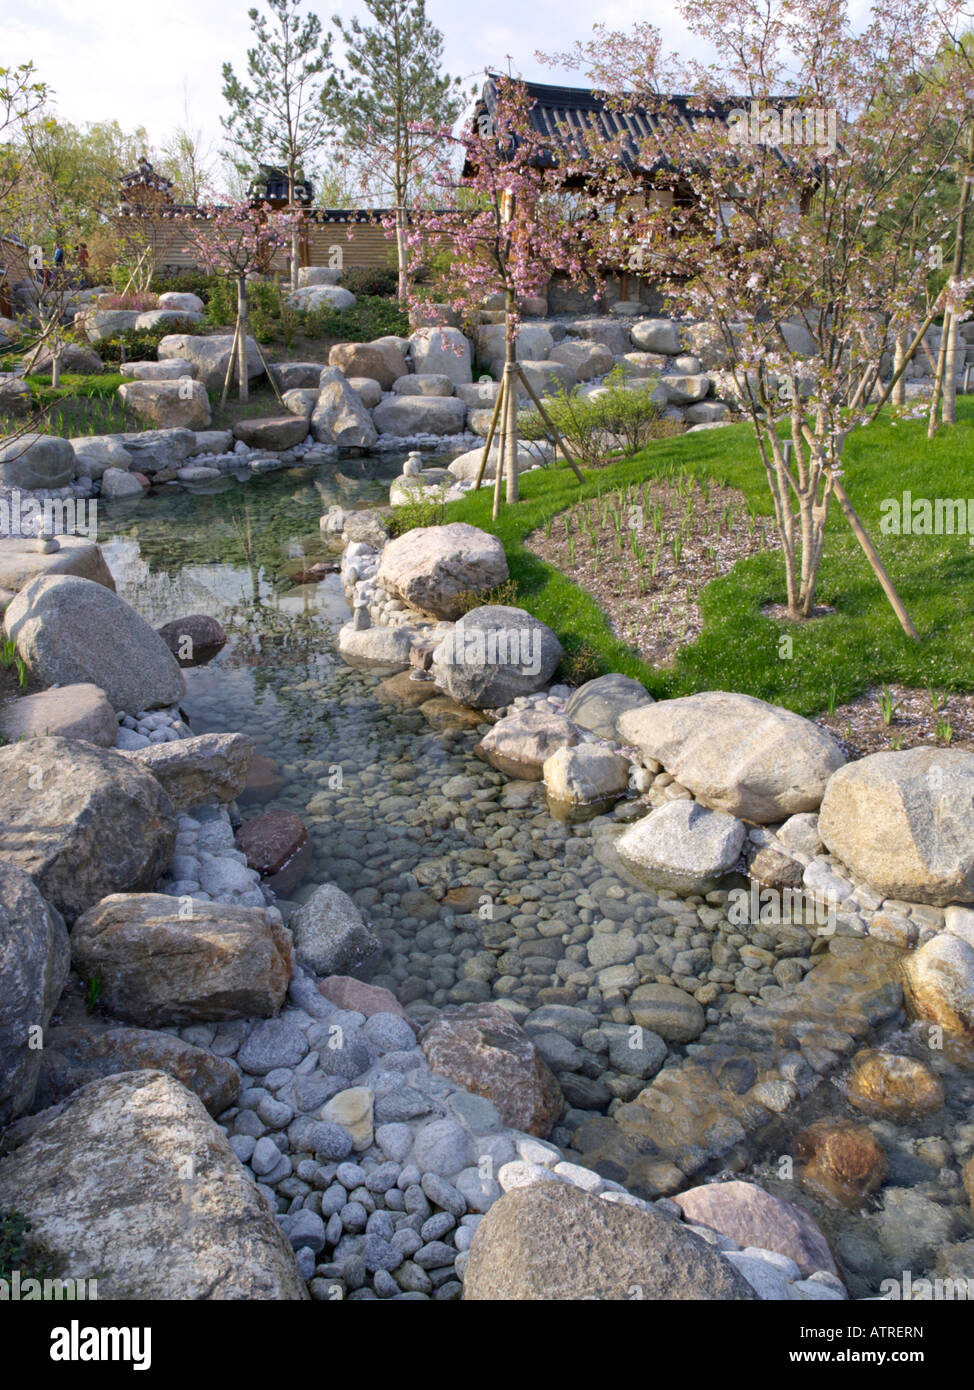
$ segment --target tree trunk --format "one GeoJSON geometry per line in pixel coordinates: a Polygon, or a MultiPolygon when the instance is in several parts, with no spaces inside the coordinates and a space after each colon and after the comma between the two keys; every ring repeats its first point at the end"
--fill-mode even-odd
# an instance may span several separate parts
{"type": "Polygon", "coordinates": [[[518,400],[515,370],[516,358],[516,340],[512,332],[512,318],[516,310],[514,294],[509,288],[506,293],[505,381],[508,394],[506,421],[506,500],[508,504],[517,502],[519,497],[519,483],[517,439],[517,408],[518,400]]]}
{"type": "Polygon", "coordinates": [[[405,303],[408,290],[406,268],[407,261],[405,235],[405,209],[400,203],[396,209],[396,233],[398,277],[397,295],[400,303],[405,303]]]}
{"type": "Polygon", "coordinates": [[[959,327],[956,315],[950,315],[946,349],[946,370],[943,382],[943,390],[941,422],[946,425],[956,424],[956,385],[959,327]]]}
{"type": "MultiPolygon", "coordinates": [[[[291,232],[291,255],[290,280],[292,292],[298,288],[299,278],[299,266],[301,229],[296,222],[291,232]]],[[[296,212],[295,173],[292,163],[288,171],[289,209],[293,216],[296,212]]]]}
{"type": "MultiPolygon", "coordinates": [[[[974,171],[974,120],[968,124],[967,140],[955,226],[955,244],[949,284],[958,281],[963,273],[966,229],[969,209],[972,175],[974,171]]],[[[943,387],[948,359],[948,345],[950,325],[953,315],[948,307],[944,316],[944,326],[928,426],[928,440],[935,436],[937,426],[936,414],[943,387]]],[[[953,368],[953,359],[948,364],[953,368]]]]}
{"type": "Polygon", "coordinates": [[[246,278],[241,276],[238,280],[238,309],[237,313],[238,335],[237,351],[238,355],[239,399],[245,403],[249,397],[249,386],[247,356],[247,321],[248,311],[246,278]]]}
{"type": "Polygon", "coordinates": [[[61,353],[59,349],[52,355],[51,380],[52,388],[56,389],[61,385],[61,353]]]}
{"type": "Polygon", "coordinates": [[[933,385],[933,390],[929,412],[927,440],[932,440],[935,436],[937,429],[937,414],[942,398],[944,382],[947,372],[947,351],[950,334],[950,327],[953,316],[949,310],[945,310],[942,332],[933,385]]]}
{"type": "Polygon", "coordinates": [[[893,368],[895,384],[892,391],[891,398],[894,406],[904,406],[906,402],[906,383],[904,374],[896,375],[903,367],[907,349],[907,335],[905,330],[901,330],[895,337],[893,368]]]}

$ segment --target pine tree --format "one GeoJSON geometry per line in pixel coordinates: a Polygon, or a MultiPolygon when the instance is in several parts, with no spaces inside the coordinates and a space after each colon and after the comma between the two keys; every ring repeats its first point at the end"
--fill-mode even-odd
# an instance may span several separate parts
{"type": "MultiPolygon", "coordinates": [[[[322,99],[326,82],[324,74],[330,59],[331,35],[323,35],[320,19],[313,13],[301,18],[299,0],[265,0],[268,16],[253,8],[248,13],[257,42],[247,53],[248,86],[237,78],[230,63],[223,64],[224,97],[232,109],[221,121],[232,144],[254,163],[268,162],[286,172],[290,210],[296,209],[296,185],[303,176],[303,167],[322,146],[328,126],[322,99]]],[[[297,287],[300,231],[296,224],[292,234],[291,259],[291,287],[297,287]]],[[[245,163],[233,161],[241,173],[245,163]]]]}
{"type": "Polygon", "coordinates": [[[364,27],[356,17],[347,25],[336,15],[332,19],[345,44],[347,72],[334,67],[325,100],[338,134],[361,170],[363,184],[384,196],[391,195],[395,211],[400,300],[405,300],[407,251],[404,238],[408,209],[422,177],[441,147],[442,132],[452,127],[466,102],[458,79],[441,73],[443,36],[426,16],[425,0],[363,0],[375,23],[364,27]]]}

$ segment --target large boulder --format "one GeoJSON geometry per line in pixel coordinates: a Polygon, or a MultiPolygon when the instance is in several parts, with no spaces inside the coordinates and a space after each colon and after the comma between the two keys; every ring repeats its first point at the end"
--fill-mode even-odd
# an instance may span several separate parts
{"type": "Polygon", "coordinates": [[[698,374],[683,374],[679,375],[664,375],[658,382],[670,404],[680,406],[687,405],[703,400],[710,389],[711,382],[709,376],[698,374]]]}
{"type": "Polygon", "coordinates": [[[101,688],[116,711],[134,712],[177,703],[185,693],[184,679],[175,658],[158,634],[125,602],[105,586],[70,574],[36,578],[23,588],[10,603],[4,615],[4,626],[29,670],[47,686],[90,682],[101,688]]]}
{"type": "MultiPolygon", "coordinates": [[[[516,361],[543,361],[548,357],[554,345],[554,340],[550,331],[542,325],[521,323],[515,347],[516,361]]],[[[476,347],[478,361],[495,368],[505,360],[506,326],[501,323],[480,325],[476,331],[476,347]]],[[[470,381],[469,374],[464,380],[470,381]]]]}
{"type": "Polygon", "coordinates": [[[211,413],[208,393],[202,382],[186,378],[178,380],[140,380],[124,383],[118,387],[118,394],[125,406],[150,423],[161,428],[174,428],[183,427],[194,430],[208,429],[211,423],[211,413]]]}
{"type": "MultiPolygon", "coordinates": [[[[483,456],[483,446],[461,453],[448,464],[448,472],[457,480],[476,481],[483,456]]],[[[492,445],[483,474],[483,480],[487,481],[495,479],[500,453],[499,444],[495,441],[492,445]]],[[[519,473],[525,472],[539,463],[538,457],[526,449],[519,448],[517,452],[517,468],[519,473]]]]}
{"type": "Polygon", "coordinates": [[[241,1088],[240,1073],[232,1061],[164,1032],[110,1023],[94,1014],[47,1030],[34,1104],[35,1111],[57,1104],[88,1083],[121,1073],[149,1070],[165,1072],[197,1095],[211,1115],[218,1116],[237,1101],[241,1088]]]}
{"type": "Polygon", "coordinates": [[[493,1205],[475,1230],[465,1274],[464,1297],[465,1301],[508,1301],[755,1300],[758,1296],[744,1278],[719,1252],[679,1223],[647,1208],[607,1201],[562,1181],[546,1181],[514,1189],[493,1205]]]}
{"type": "Polygon", "coordinates": [[[135,321],[134,328],[136,333],[150,332],[160,329],[182,330],[193,327],[200,322],[202,315],[198,312],[177,310],[170,308],[157,308],[140,313],[135,321]]]}
{"type": "Polygon", "coordinates": [[[323,364],[308,362],[285,362],[270,365],[268,372],[282,393],[297,389],[313,389],[317,392],[323,364]]]}
{"type": "Polygon", "coordinates": [[[553,631],[522,609],[501,605],[484,605],[468,612],[434,651],[432,669],[436,683],[460,704],[480,708],[497,708],[508,705],[518,697],[534,693],[548,684],[561,658],[562,648],[553,631]]]}
{"type": "Polygon", "coordinates": [[[631,710],[639,709],[654,703],[653,699],[639,681],[619,673],[612,673],[590,680],[573,691],[565,705],[564,712],[574,722],[604,738],[615,740],[619,738],[618,723],[620,716],[631,710]]]}
{"type": "Polygon", "coordinates": [[[775,1196],[753,1183],[735,1180],[698,1186],[673,1197],[688,1221],[711,1229],[733,1240],[740,1246],[771,1250],[794,1261],[804,1278],[824,1269],[838,1276],[838,1270],[826,1239],[814,1218],[802,1208],[775,1196]]]}
{"type": "Polygon", "coordinates": [[[175,843],[176,821],[171,803],[155,777],[119,753],[77,740],[53,737],[30,739],[0,748],[0,856],[32,875],[43,895],[70,921],[107,894],[151,888],[170,863],[175,843]]]}
{"type": "Polygon", "coordinates": [[[62,916],[44,899],[28,872],[0,859],[0,1128],[27,1111],[33,1101],[47,1040],[45,1032],[68,977],[70,953],[67,933],[62,916]]]}
{"type": "Polygon", "coordinates": [[[506,775],[519,780],[541,780],[544,766],[556,751],[577,744],[580,734],[578,727],[565,717],[550,710],[527,709],[518,710],[495,722],[473,750],[492,766],[506,775]]]}
{"type": "Polygon", "coordinates": [[[58,687],[13,700],[0,708],[0,733],[7,742],[49,735],[84,740],[104,748],[113,747],[118,733],[118,726],[115,714],[103,691],[94,685],[82,683],[58,687]]]}
{"type": "Polygon", "coordinates": [[[658,702],[623,714],[617,723],[620,739],[637,747],[645,757],[656,760],[705,805],[757,823],[776,823],[797,812],[813,811],[818,808],[830,776],[846,761],[838,744],[826,731],[790,711],[743,694],[715,691],[658,702]]]}
{"type": "Polygon", "coordinates": [[[160,309],[192,314],[202,314],[205,307],[203,301],[195,294],[190,292],[168,291],[158,295],[157,306],[160,309]]]}
{"type": "Polygon", "coordinates": [[[405,437],[424,434],[449,435],[463,433],[466,416],[466,408],[461,400],[453,397],[437,396],[400,395],[385,399],[374,409],[372,418],[376,429],[381,433],[405,437]]]}
{"type": "Polygon", "coordinates": [[[507,1126],[545,1137],[558,1120],[564,1108],[564,1098],[555,1076],[537,1051],[534,1044],[508,1010],[492,1002],[466,1004],[429,1024],[421,1035],[421,1047],[431,1069],[464,1089],[491,1101],[507,1126]]]}
{"type": "Polygon", "coordinates": [[[629,325],[629,332],[633,343],[639,350],[671,356],[677,355],[681,350],[681,332],[679,326],[670,319],[640,319],[629,325]]]}
{"type": "MultiPolygon", "coordinates": [[[[120,438],[111,435],[101,436],[74,437],[70,442],[76,456],[76,472],[79,477],[88,477],[98,480],[110,466],[124,471],[131,467],[132,457],[120,438]]],[[[153,363],[147,365],[156,366],[161,364],[153,363]]]]}
{"type": "Polygon", "coordinates": [[[288,304],[302,311],[335,310],[341,311],[353,308],[357,301],[354,294],[341,286],[325,284],[315,284],[299,288],[288,295],[288,304]]]}
{"type": "Polygon", "coordinates": [[[52,1276],[96,1280],[100,1299],[134,1301],[272,1301],[305,1299],[308,1295],[291,1247],[256,1184],[233,1153],[226,1136],[195,1095],[162,1071],[136,1071],[93,1082],[36,1119],[23,1143],[0,1163],[0,1209],[24,1212],[31,1224],[30,1236],[50,1259],[52,1276]]]}
{"type": "MultiPolygon", "coordinates": [[[[570,392],[577,383],[573,367],[557,360],[525,360],[520,364],[526,382],[538,397],[554,396],[570,392]]],[[[521,400],[529,400],[527,385],[519,381],[517,386],[521,400]]]]}
{"type": "Polygon", "coordinates": [[[132,433],[123,437],[126,449],[130,456],[132,468],[144,474],[149,475],[164,469],[178,469],[185,460],[201,451],[197,438],[211,432],[178,427],[132,433]]]}
{"type": "Polygon", "coordinates": [[[371,378],[378,381],[384,391],[391,390],[395,381],[407,374],[407,365],[402,353],[391,343],[340,343],[332,346],[329,353],[329,364],[340,369],[346,378],[359,377],[371,378]]]}
{"type": "Polygon", "coordinates": [[[441,526],[415,528],[388,543],[382,551],[376,582],[411,607],[429,616],[450,620],[458,618],[464,609],[461,595],[489,590],[507,581],[509,573],[503,546],[496,537],[466,523],[451,523],[441,526]]]}
{"type": "Polygon", "coordinates": [[[338,367],[327,367],[321,370],[318,399],[311,417],[311,432],[317,441],[343,448],[370,449],[379,435],[371,417],[357,393],[351,387],[338,367]]]}
{"type": "Polygon", "coordinates": [[[327,884],[317,887],[307,900],[289,919],[289,927],[293,935],[296,960],[317,976],[348,975],[367,980],[374,971],[381,948],[378,938],[367,924],[352,899],[334,884],[327,884]]]}
{"type": "Polygon", "coordinates": [[[445,375],[455,384],[469,383],[472,379],[470,342],[459,329],[452,327],[434,327],[419,328],[409,339],[413,368],[416,373],[428,373],[445,375]]]}
{"type": "Polygon", "coordinates": [[[66,486],[75,474],[76,460],[74,451],[67,440],[56,436],[27,433],[5,444],[0,441],[0,484],[11,489],[53,489],[66,486]]]}
{"type": "Polygon", "coordinates": [[[719,879],[735,868],[743,846],[746,830],[741,821],[723,812],[712,810],[689,800],[673,800],[635,822],[619,839],[616,847],[623,862],[637,877],[653,886],[687,892],[704,893],[715,889],[719,879]]]}
{"type": "Polygon", "coordinates": [[[98,583],[114,593],[115,584],[99,545],[83,536],[61,535],[58,539],[59,550],[49,553],[38,552],[35,538],[12,537],[0,539],[0,587],[17,593],[37,577],[69,574],[98,583]]]}
{"type": "Polygon", "coordinates": [[[89,342],[96,343],[107,341],[128,333],[134,332],[141,310],[132,310],[117,309],[113,310],[91,310],[78,320],[78,325],[82,327],[89,342]]]}
{"type": "Polygon", "coordinates": [[[398,395],[417,395],[437,397],[449,397],[454,395],[453,384],[449,377],[443,374],[429,373],[406,374],[395,381],[392,388],[393,392],[398,395]]]}
{"type": "Polygon", "coordinates": [[[99,1002],[117,1019],[151,1028],[237,1018],[269,1018],[281,1009],[293,968],[291,934],[263,909],[148,893],[110,893],[78,918],[71,934],[72,965],[85,981],[100,981],[99,1002]]]}
{"type": "Polygon", "coordinates": [[[233,428],[234,438],[255,449],[270,450],[286,450],[303,443],[308,431],[307,420],[292,413],[283,416],[247,419],[237,422],[233,428]]]}
{"type": "Polygon", "coordinates": [[[613,356],[611,350],[603,344],[592,340],[576,339],[569,339],[552,348],[548,360],[564,364],[570,367],[574,373],[577,383],[604,376],[613,368],[613,356]]]}
{"type": "Polygon", "coordinates": [[[135,761],[151,773],[161,785],[177,811],[185,811],[196,805],[233,802],[245,786],[254,752],[254,744],[250,736],[242,733],[208,733],[199,736],[153,744],[124,752],[125,756],[135,761]]]}
{"type": "Polygon", "coordinates": [[[121,374],[135,381],[173,381],[185,378],[196,379],[199,370],[196,365],[184,359],[174,358],[160,361],[136,361],[121,363],[119,369],[121,374]]]}
{"type": "Polygon", "coordinates": [[[576,319],[566,325],[568,336],[582,340],[598,342],[608,348],[615,357],[627,352],[632,346],[628,325],[603,316],[576,319]]]}
{"type": "MultiPolygon", "coordinates": [[[[157,351],[158,359],[179,358],[196,364],[199,378],[207,390],[222,391],[233,344],[233,334],[220,334],[207,336],[177,333],[167,335],[161,339],[157,351]]],[[[255,340],[248,335],[246,342],[247,373],[249,380],[261,376],[264,371],[255,340]]]]}
{"type": "Polygon", "coordinates": [[[818,831],[828,850],[883,896],[933,904],[974,901],[974,838],[971,833],[971,807],[974,802],[974,754],[966,751],[923,747],[904,751],[875,753],[839,769],[829,782],[821,806],[818,831]]]}
{"type": "Polygon", "coordinates": [[[298,288],[304,288],[321,285],[334,286],[339,285],[342,275],[342,268],[315,266],[298,267],[298,288]]]}
{"type": "MultiPolygon", "coordinates": [[[[100,356],[91,349],[74,343],[64,343],[60,353],[61,372],[87,375],[96,374],[104,370],[104,364],[100,356]]],[[[49,345],[44,345],[36,352],[27,354],[23,360],[24,367],[32,374],[50,373],[53,365],[53,354],[49,345]]]]}

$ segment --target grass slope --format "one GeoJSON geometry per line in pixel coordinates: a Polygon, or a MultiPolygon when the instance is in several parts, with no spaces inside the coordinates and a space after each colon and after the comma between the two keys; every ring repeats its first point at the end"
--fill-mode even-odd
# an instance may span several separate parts
{"type": "Polygon", "coordinates": [[[492,490],[487,488],[447,507],[447,520],[463,520],[493,532],[502,540],[525,607],[554,629],[569,653],[590,646],[603,670],[619,670],[643,680],[654,696],[670,696],[717,688],[744,691],[811,716],[854,697],[872,684],[892,682],[962,691],[974,689],[974,550],[967,535],[884,535],[880,528],[882,501],[909,492],[918,499],[974,497],[974,398],[958,400],[958,424],[928,443],[923,422],[882,420],[850,434],[844,449],[844,484],[921,636],[917,643],[906,638],[840,509],[833,504],[816,602],[834,606],[836,613],[802,624],[775,621],[761,614],[766,603],[785,601],[783,561],[773,552],[749,558],[703,590],[704,629],[697,641],[683,650],[672,670],[650,668],[614,637],[597,603],[564,575],[523,548],[524,539],[546,519],[582,499],[672,470],[691,472],[740,489],[754,512],[773,514],[771,499],[750,426],[734,426],[656,441],[637,456],[588,473],[581,487],[567,467],[534,472],[521,476],[522,501],[491,522],[492,490]],[[780,639],[786,634],[792,638],[790,655],[780,639]]]}

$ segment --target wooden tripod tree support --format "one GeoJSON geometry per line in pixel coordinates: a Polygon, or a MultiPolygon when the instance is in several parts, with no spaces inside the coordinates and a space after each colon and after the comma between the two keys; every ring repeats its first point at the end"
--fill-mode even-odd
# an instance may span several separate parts
{"type": "Polygon", "coordinates": [[[240,329],[239,317],[236,323],[226,375],[220,400],[221,411],[225,405],[231,382],[237,358],[237,351],[240,329]]]}
{"type": "Polygon", "coordinates": [[[482,484],[498,423],[503,418],[495,484],[494,517],[499,513],[500,478],[506,458],[506,445],[509,437],[513,437],[516,445],[516,423],[513,431],[509,431],[509,411],[513,413],[516,422],[517,400],[516,384],[511,379],[519,378],[539,414],[553,442],[575,474],[579,482],[584,482],[582,473],[559,431],[527,378],[520,363],[516,362],[506,364],[494,407],[474,486],[476,491],[482,484]]]}
{"type": "MultiPolygon", "coordinates": [[[[831,477],[832,490],[850,525],[852,531],[864,552],[906,635],[915,640],[919,640],[919,635],[900,597],[873,544],[838,477],[833,473],[831,477]]],[[[802,432],[810,447],[815,442],[810,430],[803,424],[802,432]]],[[[788,457],[791,452],[790,441],[786,446],[788,457]]],[[[839,448],[840,454],[842,441],[840,437],[839,448]]]]}

